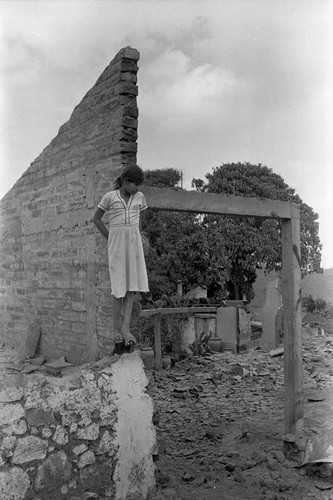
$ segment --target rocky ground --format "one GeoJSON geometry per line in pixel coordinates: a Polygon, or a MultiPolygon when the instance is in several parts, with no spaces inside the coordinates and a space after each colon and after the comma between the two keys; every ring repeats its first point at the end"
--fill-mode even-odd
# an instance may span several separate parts
{"type": "MultiPolygon", "coordinates": [[[[306,465],[301,468],[295,458],[283,454],[284,417],[283,355],[273,357],[259,349],[241,354],[222,353],[190,358],[177,363],[174,367],[156,374],[150,392],[155,401],[159,454],[156,462],[159,491],[154,500],[170,499],[197,500],[246,500],[251,499],[288,500],[333,499],[333,480],[331,464],[306,465]]],[[[305,442],[320,440],[325,434],[324,443],[333,436],[333,337],[325,338],[304,332],[303,345],[304,371],[305,442]]],[[[305,459],[312,460],[309,444],[305,450],[305,459]]]]}

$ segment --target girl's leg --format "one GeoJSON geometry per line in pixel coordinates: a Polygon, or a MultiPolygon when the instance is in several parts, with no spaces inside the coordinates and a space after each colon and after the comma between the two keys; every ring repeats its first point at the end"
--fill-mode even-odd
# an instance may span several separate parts
{"type": "Polygon", "coordinates": [[[136,343],[135,337],[131,334],[129,328],[132,312],[135,292],[127,292],[124,298],[123,307],[123,315],[124,315],[122,328],[121,329],[121,333],[125,341],[125,345],[132,344],[136,343]]]}
{"type": "Polygon", "coordinates": [[[121,332],[122,325],[122,321],[121,312],[123,299],[121,298],[117,298],[113,296],[112,298],[113,320],[113,337],[114,341],[122,342],[123,340],[121,332]]]}

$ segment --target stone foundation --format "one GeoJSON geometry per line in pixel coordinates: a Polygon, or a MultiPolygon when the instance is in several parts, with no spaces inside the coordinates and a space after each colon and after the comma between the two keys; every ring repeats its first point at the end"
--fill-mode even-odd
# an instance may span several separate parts
{"type": "MultiPolygon", "coordinates": [[[[61,378],[38,372],[27,374],[15,370],[15,365],[8,354],[6,364],[2,363],[0,386],[0,434],[1,444],[0,467],[0,499],[13,500],[65,500],[81,496],[86,490],[95,493],[101,498],[119,500],[144,500],[155,488],[153,455],[156,447],[155,430],[152,422],[153,412],[153,403],[146,391],[148,383],[139,352],[118,356],[108,357],[98,362],[69,369],[61,378]]],[[[2,359],[6,358],[2,349],[2,359]]]]}

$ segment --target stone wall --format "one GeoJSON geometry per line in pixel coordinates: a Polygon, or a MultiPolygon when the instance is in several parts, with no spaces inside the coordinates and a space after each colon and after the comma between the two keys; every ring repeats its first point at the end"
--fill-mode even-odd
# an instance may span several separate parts
{"type": "Polygon", "coordinates": [[[36,318],[40,320],[42,327],[40,350],[50,358],[65,355],[67,360],[80,363],[94,359],[97,348],[96,338],[102,340],[110,334],[111,320],[111,300],[105,240],[96,231],[89,220],[101,196],[113,188],[114,181],[124,166],[136,163],[137,139],[137,62],[140,54],[128,46],[120,51],[73,112],[67,123],[60,127],[58,134],[42,152],[0,202],[0,339],[16,347],[25,335],[28,327],[36,318]]]}
{"type": "Polygon", "coordinates": [[[139,352],[118,357],[109,357],[96,363],[92,363],[71,369],[60,378],[49,376],[43,373],[24,375],[10,369],[15,366],[7,352],[2,351],[0,357],[8,363],[0,363],[0,499],[21,500],[25,499],[56,500],[82,498],[85,491],[90,491],[100,498],[111,498],[115,500],[145,500],[155,487],[153,455],[156,451],[155,431],[153,425],[153,402],[145,390],[148,383],[139,352]]]}

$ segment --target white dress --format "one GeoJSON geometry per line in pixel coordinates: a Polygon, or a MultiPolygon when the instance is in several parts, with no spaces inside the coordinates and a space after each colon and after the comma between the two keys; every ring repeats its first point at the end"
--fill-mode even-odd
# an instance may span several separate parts
{"type": "Polygon", "coordinates": [[[105,194],[98,206],[107,213],[109,222],[108,255],[109,268],[111,284],[111,292],[114,297],[119,298],[124,297],[127,291],[140,292],[149,292],[146,267],[142,242],[139,227],[140,214],[144,210],[148,208],[144,195],[139,191],[130,197],[127,203],[121,196],[119,190],[115,190],[105,194]]]}

